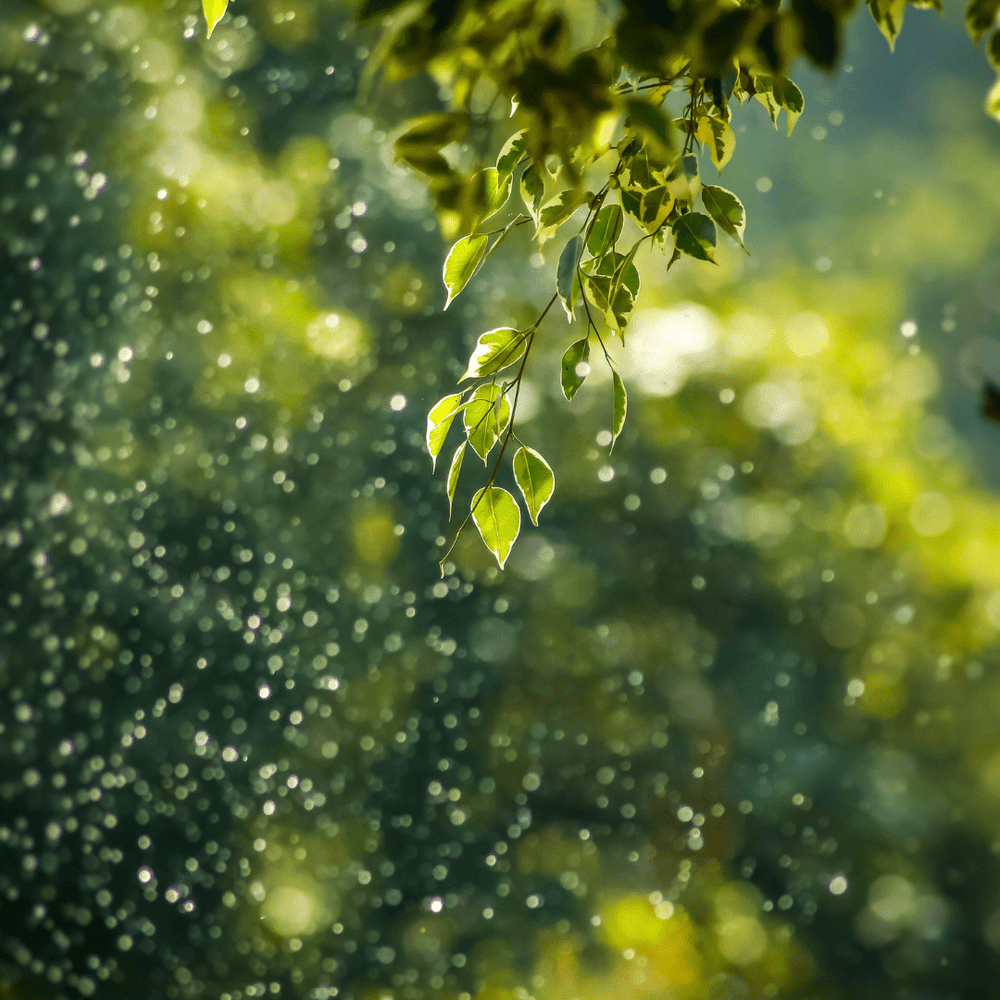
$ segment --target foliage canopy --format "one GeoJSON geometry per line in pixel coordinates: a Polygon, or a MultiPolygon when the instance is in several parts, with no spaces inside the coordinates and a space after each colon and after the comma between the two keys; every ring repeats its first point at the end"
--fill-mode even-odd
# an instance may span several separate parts
{"type": "MultiPolygon", "coordinates": [[[[423,176],[437,207],[442,232],[454,241],[443,264],[447,309],[514,229],[529,224],[540,247],[573,228],[559,252],[554,292],[529,329],[494,329],[480,335],[461,381],[472,384],[436,402],[427,417],[426,446],[435,465],[457,414],[465,433],[449,464],[447,491],[450,510],[468,443],[491,471],[457,534],[472,520],[502,567],[521,525],[520,512],[511,494],[494,485],[509,444],[514,441],[513,473],[533,523],[554,489],[554,474],[545,459],[519,439],[515,430],[519,391],[539,326],[558,302],[569,321],[585,323],[585,335],[574,334],[563,355],[561,385],[569,401],[588,375],[592,339],[612,372],[612,448],[623,428],[627,409],[626,388],[604,343],[611,333],[623,340],[639,293],[636,253],[647,242],[669,253],[668,269],[683,255],[712,265],[720,231],[745,249],[746,210],[735,193],[701,179],[703,152],[720,173],[735,153],[734,115],[752,98],[763,104],[776,128],[786,124],[789,136],[804,108],[804,95],[787,74],[799,55],[824,71],[836,69],[853,0],[793,0],[787,7],[772,0],[680,0],[674,3],[589,0],[362,0],[356,13],[360,24],[377,24],[382,31],[367,68],[366,85],[427,73],[440,85],[442,109],[404,122],[395,133],[396,159],[423,176]],[[474,153],[472,167],[458,167],[448,152],[464,142],[474,153]]],[[[988,33],[987,55],[1000,73],[1000,0],[969,0],[964,19],[976,44],[988,33]]],[[[867,7],[891,49],[902,27],[907,0],[867,0],[867,7]]],[[[203,0],[209,33],[225,12],[227,0],[203,0]]],[[[1000,79],[986,99],[987,112],[1000,119],[1000,79]]],[[[914,7],[941,9],[941,0],[908,0],[914,7]]]]}

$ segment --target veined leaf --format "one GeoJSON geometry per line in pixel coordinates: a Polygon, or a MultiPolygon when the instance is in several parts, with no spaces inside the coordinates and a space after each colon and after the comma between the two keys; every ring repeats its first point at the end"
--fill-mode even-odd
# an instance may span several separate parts
{"type": "Polygon", "coordinates": [[[871,15],[879,29],[886,39],[892,52],[893,51],[896,38],[902,29],[907,0],[868,0],[868,5],[871,15]]]}
{"type": "Polygon", "coordinates": [[[613,435],[611,446],[611,451],[624,426],[627,412],[627,396],[623,381],[617,371],[613,371],[613,425],[612,429],[613,435]]]}
{"type": "Polygon", "coordinates": [[[701,187],[697,156],[690,154],[681,158],[669,175],[667,182],[668,189],[678,202],[691,204],[699,192],[701,187]]]}
{"type": "Polygon", "coordinates": [[[501,178],[512,175],[515,168],[524,153],[525,146],[524,142],[525,130],[521,130],[510,137],[503,146],[497,158],[496,168],[501,178]]]}
{"type": "Polygon", "coordinates": [[[584,239],[582,234],[578,234],[568,241],[560,256],[557,268],[557,290],[570,323],[574,320],[574,284],[577,270],[584,247],[584,239]]]}
{"type": "Polygon", "coordinates": [[[771,77],[759,74],[754,81],[756,89],[755,97],[765,106],[776,128],[778,127],[778,116],[782,107],[786,110],[788,122],[788,133],[790,137],[796,122],[801,115],[804,108],[804,99],[798,87],[787,77],[779,76],[771,77]]]}
{"type": "Polygon", "coordinates": [[[730,160],[735,150],[736,142],[735,134],[729,124],[713,116],[705,116],[698,121],[695,133],[696,138],[708,146],[712,160],[719,173],[730,160]]]}
{"type": "MultiPolygon", "coordinates": [[[[633,302],[638,293],[639,283],[638,270],[633,266],[633,261],[642,242],[640,239],[633,246],[628,253],[616,267],[613,278],[609,299],[612,309],[616,307],[619,291],[628,278],[627,286],[632,294],[633,302]]],[[[623,329],[618,331],[623,334],[623,329]]],[[[632,311],[630,306],[628,312],[632,311]]]]}
{"type": "Polygon", "coordinates": [[[589,372],[589,337],[585,338],[571,345],[563,355],[561,366],[561,388],[568,402],[574,397],[589,372]]]}
{"type": "Polygon", "coordinates": [[[505,368],[519,360],[525,352],[529,331],[519,331],[512,328],[498,328],[481,334],[471,356],[467,369],[459,381],[491,375],[505,368]]]}
{"type": "Polygon", "coordinates": [[[693,211],[680,217],[672,227],[676,250],[698,259],[714,262],[713,251],[716,241],[715,225],[708,216],[693,211]]]}
{"type": "Polygon", "coordinates": [[[587,248],[593,257],[600,257],[613,247],[621,233],[623,222],[623,215],[622,208],[618,205],[610,205],[602,208],[598,213],[591,227],[587,240],[587,248]]]}
{"type": "Polygon", "coordinates": [[[536,163],[531,163],[523,170],[520,180],[520,191],[522,199],[529,213],[537,226],[540,220],[540,207],[544,192],[544,181],[541,168],[536,163]]]}
{"type": "Polygon", "coordinates": [[[478,387],[467,405],[462,416],[468,440],[473,449],[481,458],[485,464],[490,451],[507,425],[510,418],[510,405],[499,386],[489,384],[478,387]]]}
{"type": "Polygon", "coordinates": [[[426,440],[428,451],[432,459],[432,469],[436,467],[436,461],[454,418],[467,404],[462,404],[462,393],[454,393],[446,396],[439,400],[430,410],[427,417],[426,440]]]}
{"type": "Polygon", "coordinates": [[[583,202],[586,194],[582,189],[567,189],[562,192],[543,207],[540,214],[540,227],[554,229],[570,218],[583,202]]]}
{"type": "Polygon", "coordinates": [[[702,201],[711,218],[746,250],[742,235],[745,230],[746,216],[743,204],[735,194],[719,186],[705,185],[702,191],[702,201]]]}
{"type": "Polygon", "coordinates": [[[210,38],[216,25],[226,12],[228,5],[228,0],[202,0],[202,5],[207,24],[207,38],[210,38]]]}
{"type": "Polygon", "coordinates": [[[481,177],[482,191],[484,199],[484,206],[479,217],[481,222],[487,219],[503,208],[509,198],[512,185],[512,177],[509,173],[501,175],[497,169],[490,167],[480,171],[478,177],[481,177]]]}
{"type": "Polygon", "coordinates": [[[483,541],[496,558],[501,569],[503,568],[513,545],[519,533],[521,516],[519,508],[513,496],[504,489],[497,487],[489,487],[478,490],[472,502],[472,515],[483,541]]]}
{"type": "Polygon", "coordinates": [[[544,458],[536,451],[526,446],[521,446],[513,458],[513,470],[517,484],[524,498],[532,523],[537,526],[539,514],[554,492],[555,481],[553,471],[544,458]]]}
{"type": "Polygon", "coordinates": [[[488,239],[485,235],[463,237],[455,243],[449,252],[445,261],[443,271],[443,279],[448,295],[444,308],[446,309],[467,284],[477,269],[485,253],[488,239]]]}
{"type": "Polygon", "coordinates": [[[449,505],[449,520],[451,520],[454,497],[465,452],[467,441],[462,441],[456,449],[449,470],[447,481],[447,493],[449,505]]]}
{"type": "Polygon", "coordinates": [[[665,186],[659,185],[646,190],[643,194],[640,202],[639,215],[639,220],[644,229],[650,234],[655,233],[667,218],[674,206],[674,197],[665,186]]]}

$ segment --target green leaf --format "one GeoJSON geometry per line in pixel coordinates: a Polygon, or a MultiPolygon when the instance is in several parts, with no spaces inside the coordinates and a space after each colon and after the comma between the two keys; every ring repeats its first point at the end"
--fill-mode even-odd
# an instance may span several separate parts
{"type": "Polygon", "coordinates": [[[710,217],[693,211],[680,217],[672,227],[676,250],[698,259],[714,262],[713,251],[716,241],[716,228],[710,217]]]}
{"type": "Polygon", "coordinates": [[[888,42],[891,51],[894,50],[895,39],[902,29],[907,0],[868,0],[868,5],[871,15],[879,29],[888,42]]]}
{"type": "Polygon", "coordinates": [[[628,117],[631,123],[653,147],[658,154],[669,156],[673,151],[673,126],[671,121],[660,109],[649,102],[640,98],[628,98],[625,102],[628,117]]]}
{"type": "Polygon", "coordinates": [[[516,482],[524,498],[532,523],[537,526],[539,514],[554,492],[555,481],[553,471],[544,458],[536,451],[526,446],[521,446],[513,458],[513,469],[516,482]]]}
{"type": "Polygon", "coordinates": [[[405,123],[404,131],[396,138],[395,145],[398,155],[405,147],[429,147],[437,151],[452,142],[459,141],[465,137],[468,125],[468,114],[461,112],[441,112],[412,119],[405,123]]]}
{"type": "Polygon", "coordinates": [[[540,219],[540,206],[544,193],[544,181],[541,168],[536,163],[531,163],[522,173],[519,186],[522,199],[529,213],[537,226],[540,219]]]}
{"type": "Polygon", "coordinates": [[[589,337],[585,338],[571,345],[563,355],[561,366],[561,387],[567,401],[571,400],[582,385],[589,370],[589,337]]]}
{"type": "Polygon", "coordinates": [[[459,381],[491,375],[511,365],[521,358],[525,351],[529,332],[516,330],[512,328],[498,328],[481,334],[471,356],[467,369],[459,381]]]}
{"type": "Polygon", "coordinates": [[[1000,80],[999,78],[988,93],[985,102],[985,111],[995,120],[1000,121],[1000,80]]]}
{"type": "Polygon", "coordinates": [[[617,205],[608,205],[599,211],[591,227],[587,240],[587,248],[593,257],[600,257],[613,247],[620,235],[623,224],[623,215],[622,208],[617,205]]]}
{"type": "Polygon", "coordinates": [[[667,182],[667,187],[677,202],[692,204],[701,187],[697,156],[690,154],[681,158],[669,175],[667,182]]]}
{"type": "Polygon", "coordinates": [[[490,167],[479,171],[475,179],[481,187],[484,200],[482,213],[479,217],[481,222],[487,219],[503,208],[509,198],[512,185],[512,177],[509,173],[502,176],[496,168],[490,167]]]}
{"type": "MultiPolygon", "coordinates": [[[[631,293],[633,302],[638,293],[639,283],[639,277],[638,272],[633,263],[636,254],[643,241],[639,239],[633,246],[628,253],[616,267],[611,288],[609,300],[614,310],[617,305],[617,300],[620,289],[625,285],[631,293]]],[[[631,304],[627,310],[631,312],[631,304]]],[[[623,328],[618,331],[623,334],[623,328]]]]}
{"type": "Polygon", "coordinates": [[[568,241],[559,258],[557,269],[557,290],[570,323],[574,320],[574,281],[584,247],[584,239],[582,234],[578,234],[568,241]]]}
{"type": "Polygon", "coordinates": [[[787,111],[788,133],[790,137],[796,122],[804,110],[804,98],[798,87],[788,77],[759,75],[755,79],[756,92],[754,96],[765,106],[776,128],[778,124],[778,116],[782,107],[787,111]]]}
{"type": "Polygon", "coordinates": [[[478,388],[466,406],[463,416],[463,420],[468,440],[474,450],[481,458],[485,464],[489,453],[508,423],[510,416],[510,405],[499,386],[488,384],[478,388]]]}
{"type": "Polygon", "coordinates": [[[708,146],[713,163],[720,173],[735,152],[736,140],[735,133],[728,123],[713,116],[704,116],[698,122],[695,135],[697,139],[708,146]]]}
{"type": "Polygon", "coordinates": [[[638,219],[645,230],[650,234],[656,232],[667,218],[674,206],[674,199],[670,192],[665,186],[659,185],[644,191],[640,203],[638,219]]]}
{"type": "Polygon", "coordinates": [[[982,36],[994,26],[1000,7],[1000,0],[970,0],[965,10],[965,21],[968,32],[977,43],[981,40],[982,36]]]}
{"type": "Polygon", "coordinates": [[[554,229],[570,218],[583,202],[586,194],[582,189],[568,189],[561,192],[541,209],[540,224],[542,228],[554,229]]]}
{"type": "Polygon", "coordinates": [[[455,243],[449,252],[445,261],[443,271],[443,279],[448,295],[444,308],[447,309],[456,296],[462,291],[477,269],[485,253],[488,239],[485,235],[463,237],[455,243]]]}
{"type": "Polygon", "coordinates": [[[496,558],[502,570],[513,545],[519,533],[521,516],[519,507],[511,494],[500,487],[488,487],[478,490],[472,502],[472,515],[483,541],[496,558]]]}
{"type": "Polygon", "coordinates": [[[497,158],[496,168],[501,178],[505,176],[511,176],[513,172],[524,153],[525,146],[524,139],[527,130],[521,130],[510,137],[503,146],[497,158]]]}
{"type": "Polygon", "coordinates": [[[449,470],[447,480],[447,493],[449,505],[449,520],[451,519],[453,502],[466,447],[468,441],[462,441],[456,449],[449,470]]]}
{"type": "Polygon", "coordinates": [[[718,186],[706,185],[702,191],[702,202],[713,220],[746,250],[743,238],[746,221],[745,209],[739,198],[728,190],[718,186]]]}
{"type": "Polygon", "coordinates": [[[214,29],[218,22],[226,12],[228,5],[228,0],[202,0],[202,5],[204,14],[207,24],[207,38],[210,38],[214,29]]]}
{"type": "Polygon", "coordinates": [[[454,418],[467,404],[462,404],[462,393],[454,393],[446,396],[439,400],[430,410],[427,417],[426,440],[427,448],[432,460],[432,469],[436,468],[436,461],[454,418]]]}
{"type": "Polygon", "coordinates": [[[611,446],[612,450],[624,426],[627,412],[627,396],[623,381],[617,371],[613,371],[613,425],[612,429],[613,435],[611,446]]]}

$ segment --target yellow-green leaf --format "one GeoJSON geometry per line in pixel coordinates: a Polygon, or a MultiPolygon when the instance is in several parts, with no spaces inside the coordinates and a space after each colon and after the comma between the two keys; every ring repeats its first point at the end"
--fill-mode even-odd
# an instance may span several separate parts
{"type": "Polygon", "coordinates": [[[627,412],[627,396],[623,381],[617,371],[613,371],[613,425],[612,429],[613,435],[611,446],[611,451],[624,426],[627,412]]]}
{"type": "Polygon", "coordinates": [[[587,238],[587,248],[593,257],[600,257],[612,248],[620,235],[623,224],[623,215],[621,207],[617,205],[609,205],[601,209],[594,221],[587,238]]]}
{"type": "Polygon", "coordinates": [[[519,360],[525,352],[529,331],[519,331],[512,328],[498,328],[480,335],[469,361],[468,368],[459,381],[491,375],[505,368],[519,360]]]}
{"type": "Polygon", "coordinates": [[[540,206],[544,193],[544,180],[541,168],[536,164],[530,163],[522,173],[519,186],[522,199],[536,226],[539,224],[540,206]]]}
{"type": "Polygon", "coordinates": [[[497,158],[496,168],[501,178],[512,175],[525,150],[524,137],[526,130],[521,130],[510,137],[503,146],[497,158]]]}
{"type": "Polygon", "coordinates": [[[705,185],[702,191],[702,201],[711,218],[726,232],[744,248],[743,235],[745,230],[746,216],[743,204],[736,195],[724,188],[712,185],[705,185]]]}
{"type": "Polygon", "coordinates": [[[451,519],[453,502],[459,476],[466,447],[467,441],[462,441],[454,453],[447,479],[447,493],[449,505],[449,520],[451,519]]]}
{"type": "Polygon", "coordinates": [[[589,337],[585,338],[571,345],[563,355],[561,366],[561,387],[567,401],[572,400],[589,372],[589,337]]]}
{"type": "Polygon", "coordinates": [[[544,458],[536,451],[526,446],[521,446],[513,458],[513,469],[516,482],[524,498],[532,523],[537,526],[539,514],[554,492],[555,479],[553,471],[544,458]]]}
{"type": "Polygon", "coordinates": [[[499,386],[488,384],[478,387],[466,407],[463,416],[464,425],[469,443],[485,464],[489,453],[508,423],[510,416],[510,405],[499,386]]]}
{"type": "Polygon", "coordinates": [[[486,250],[488,239],[484,234],[477,236],[466,236],[456,242],[449,252],[444,264],[443,279],[448,294],[444,309],[447,309],[456,296],[462,291],[475,272],[486,250]]]}
{"type": "Polygon", "coordinates": [[[582,234],[578,234],[568,241],[559,258],[557,269],[557,291],[567,315],[569,322],[573,322],[575,298],[574,293],[580,287],[576,281],[577,273],[584,246],[584,239],[582,234]]]}
{"type": "Polygon", "coordinates": [[[226,12],[228,5],[228,0],[202,0],[203,11],[207,24],[207,37],[210,38],[216,25],[226,12]]]}
{"type": "Polygon", "coordinates": [[[701,213],[691,212],[680,217],[672,227],[676,250],[698,259],[714,262],[713,250],[716,242],[716,230],[711,218],[701,213]]]}
{"type": "Polygon", "coordinates": [[[625,101],[629,121],[654,148],[655,152],[668,157],[673,151],[673,126],[671,120],[657,107],[642,98],[630,98],[625,101]]]}
{"type": "Polygon", "coordinates": [[[695,134],[697,139],[707,145],[713,162],[719,173],[730,160],[735,150],[736,140],[735,133],[728,123],[713,116],[704,116],[698,122],[695,134]]]}
{"type": "Polygon", "coordinates": [[[439,400],[430,410],[427,418],[426,441],[428,451],[432,459],[432,469],[436,467],[436,461],[454,418],[467,404],[462,404],[462,393],[454,393],[446,396],[439,400]]]}
{"type": "Polygon", "coordinates": [[[513,496],[504,489],[497,487],[489,487],[478,490],[472,502],[472,515],[483,541],[496,558],[501,569],[503,568],[513,545],[519,533],[521,516],[519,508],[513,496]]]}

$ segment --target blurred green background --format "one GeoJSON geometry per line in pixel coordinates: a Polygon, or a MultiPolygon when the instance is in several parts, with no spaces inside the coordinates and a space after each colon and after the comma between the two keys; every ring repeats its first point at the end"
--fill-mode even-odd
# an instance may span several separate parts
{"type": "Polygon", "coordinates": [[[355,29],[351,4],[310,0],[243,0],[206,41],[197,4],[165,0],[5,0],[0,30],[0,997],[604,999],[988,997],[1000,965],[1000,497],[1000,428],[978,416],[981,380],[1000,377],[997,126],[980,110],[991,72],[964,35],[959,15],[912,11],[892,57],[868,16],[856,16],[846,65],[835,79],[798,71],[807,109],[790,140],[774,132],[762,107],[743,110],[737,154],[722,180],[747,203],[749,258],[727,245],[716,269],[641,254],[642,308],[619,359],[630,390],[629,425],[610,457],[611,389],[598,367],[570,406],[558,391],[558,361],[573,333],[552,322],[521,396],[525,434],[553,463],[558,489],[538,528],[524,531],[503,573],[470,531],[438,579],[447,503],[422,446],[426,408],[451,387],[481,330],[530,318],[550,295],[553,265],[514,235],[446,315],[439,271],[446,245],[421,182],[394,163],[387,135],[404,117],[436,107],[438,86],[428,78],[358,90],[376,35],[355,29]]]}

